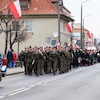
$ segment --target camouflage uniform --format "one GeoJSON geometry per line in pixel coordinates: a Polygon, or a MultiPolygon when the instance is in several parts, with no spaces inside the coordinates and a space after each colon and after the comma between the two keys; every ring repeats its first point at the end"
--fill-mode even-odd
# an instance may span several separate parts
{"type": "Polygon", "coordinates": [[[60,58],[59,61],[59,69],[60,73],[64,73],[65,71],[64,72],[65,62],[65,56],[63,51],[61,50],[59,50],[57,51],[60,57],[58,58],[60,58]]]}
{"type": "Polygon", "coordinates": [[[46,73],[51,73],[52,67],[52,61],[49,56],[49,55],[51,51],[50,50],[46,50],[45,52],[46,60],[46,64],[45,69],[46,73]]]}
{"type": "Polygon", "coordinates": [[[26,65],[28,70],[28,74],[31,75],[32,75],[32,68],[33,56],[33,51],[28,51],[27,54],[27,60],[26,65]]]}
{"type": "Polygon", "coordinates": [[[66,52],[66,56],[67,62],[66,60],[67,64],[67,71],[71,70],[71,62],[72,58],[70,53],[67,51],[66,52]]]}
{"type": "Polygon", "coordinates": [[[24,51],[23,53],[23,57],[24,69],[25,74],[28,74],[28,70],[26,65],[27,61],[27,51],[24,51]]]}
{"type": "Polygon", "coordinates": [[[58,65],[58,55],[56,51],[52,51],[52,53],[51,51],[49,56],[52,61],[52,66],[53,74],[55,75],[57,71],[58,65]]]}
{"type": "Polygon", "coordinates": [[[43,55],[37,51],[34,53],[35,62],[34,63],[34,71],[37,77],[38,76],[43,74],[43,68],[44,62],[43,55]]]}

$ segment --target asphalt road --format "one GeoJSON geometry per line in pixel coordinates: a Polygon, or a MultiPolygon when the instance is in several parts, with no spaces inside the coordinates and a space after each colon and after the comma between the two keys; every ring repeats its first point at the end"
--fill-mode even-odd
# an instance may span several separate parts
{"type": "Polygon", "coordinates": [[[0,99],[3,100],[100,100],[100,89],[99,91],[100,85],[100,64],[98,64],[88,67],[79,67],[81,68],[71,70],[69,73],[62,74],[60,75],[58,74],[54,76],[53,74],[44,75],[39,77],[34,76],[36,75],[31,76],[27,76],[23,74],[8,76],[5,78],[3,80],[0,85],[0,99]]]}

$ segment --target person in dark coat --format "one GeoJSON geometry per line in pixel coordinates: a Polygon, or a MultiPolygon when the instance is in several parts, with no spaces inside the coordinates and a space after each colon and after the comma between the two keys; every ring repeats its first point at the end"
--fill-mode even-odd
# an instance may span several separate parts
{"type": "Polygon", "coordinates": [[[10,48],[7,54],[8,66],[8,68],[12,68],[12,64],[13,56],[11,49],[10,48]]]}
{"type": "Polygon", "coordinates": [[[23,52],[22,50],[18,56],[18,60],[20,61],[21,69],[23,67],[23,63],[24,55],[23,57],[23,52]]]}

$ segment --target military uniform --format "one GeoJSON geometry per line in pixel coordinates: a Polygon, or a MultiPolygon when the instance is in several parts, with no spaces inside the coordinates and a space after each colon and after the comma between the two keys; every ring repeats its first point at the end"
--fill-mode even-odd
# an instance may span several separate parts
{"type": "Polygon", "coordinates": [[[67,64],[67,71],[70,70],[71,70],[71,62],[72,58],[70,53],[68,52],[66,52],[67,62],[66,60],[67,64]]]}
{"type": "Polygon", "coordinates": [[[56,51],[52,51],[52,53],[51,51],[49,56],[52,61],[52,66],[53,74],[55,75],[57,71],[58,65],[58,55],[56,51]]]}
{"type": "Polygon", "coordinates": [[[43,55],[37,51],[34,53],[35,62],[34,63],[34,71],[37,77],[38,76],[43,74],[43,66],[44,62],[43,55]]]}
{"type": "Polygon", "coordinates": [[[27,61],[27,51],[24,51],[23,53],[23,57],[24,69],[25,74],[28,74],[28,70],[26,65],[27,61]]]}
{"type": "Polygon", "coordinates": [[[65,70],[65,56],[63,51],[62,50],[58,50],[57,52],[59,56],[59,64],[58,62],[59,66],[59,69],[60,73],[64,73],[65,72],[64,68],[65,70]]]}
{"type": "Polygon", "coordinates": [[[46,59],[45,68],[45,72],[49,74],[50,72],[51,74],[52,66],[52,61],[49,56],[49,55],[51,51],[50,50],[46,50],[45,53],[46,59]]]}
{"type": "Polygon", "coordinates": [[[32,75],[32,68],[33,56],[33,51],[28,51],[27,54],[27,60],[26,65],[28,70],[28,74],[31,75],[32,75]]]}

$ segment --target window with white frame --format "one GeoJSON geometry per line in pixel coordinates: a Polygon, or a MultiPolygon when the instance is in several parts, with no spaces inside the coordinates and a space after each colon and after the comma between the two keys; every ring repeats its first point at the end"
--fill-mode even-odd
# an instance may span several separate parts
{"type": "Polygon", "coordinates": [[[46,37],[46,43],[51,43],[52,39],[51,37],[46,37]]]}
{"type": "Polygon", "coordinates": [[[56,45],[57,41],[56,40],[52,40],[52,45],[56,45]]]}
{"type": "Polygon", "coordinates": [[[27,32],[34,32],[34,28],[33,30],[34,26],[33,21],[32,20],[28,20],[24,23],[26,24],[26,28],[27,32]]]}

